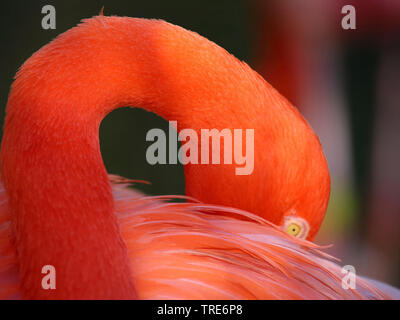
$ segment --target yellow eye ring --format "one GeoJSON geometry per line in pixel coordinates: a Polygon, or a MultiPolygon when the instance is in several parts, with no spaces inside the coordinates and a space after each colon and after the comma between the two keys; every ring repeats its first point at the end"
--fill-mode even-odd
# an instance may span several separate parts
{"type": "Polygon", "coordinates": [[[290,215],[291,216],[286,216],[284,222],[282,229],[288,234],[295,237],[303,239],[306,239],[308,235],[310,228],[308,222],[304,219],[298,216],[294,216],[290,215]]]}
{"type": "Polygon", "coordinates": [[[291,235],[294,236],[298,236],[301,232],[302,229],[298,224],[294,223],[290,223],[286,228],[286,232],[291,235]]]}

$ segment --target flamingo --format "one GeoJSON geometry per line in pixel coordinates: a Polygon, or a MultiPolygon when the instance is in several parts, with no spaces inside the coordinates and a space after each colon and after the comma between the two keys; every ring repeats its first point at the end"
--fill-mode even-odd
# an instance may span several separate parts
{"type": "Polygon", "coordinates": [[[64,33],[32,55],[18,71],[8,99],[1,153],[0,224],[0,298],[31,299],[323,299],[392,298],[399,292],[390,286],[357,276],[357,288],[343,289],[341,267],[312,241],[321,224],[329,198],[330,178],[325,158],[318,138],[297,110],[259,75],[220,47],[195,33],[163,21],[101,15],[90,19],[64,33]],[[111,110],[127,105],[138,106],[178,122],[178,128],[253,128],[255,132],[254,172],[250,175],[236,176],[234,165],[185,165],[186,194],[198,200],[177,203],[165,196],[147,196],[128,187],[130,180],[107,174],[101,157],[98,133],[100,122],[111,110]],[[42,287],[42,267],[51,264],[56,271],[56,289],[48,290],[42,287]]]}

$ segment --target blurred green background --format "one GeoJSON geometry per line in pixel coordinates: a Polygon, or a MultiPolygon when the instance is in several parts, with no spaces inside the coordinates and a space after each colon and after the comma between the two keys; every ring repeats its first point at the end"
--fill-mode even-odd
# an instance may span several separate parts
{"type": "MultiPolygon", "coordinates": [[[[400,47],[399,42],[400,0],[335,1],[301,0],[214,0],[78,1],[3,1],[0,5],[1,18],[0,37],[1,48],[0,99],[0,122],[2,127],[9,88],[18,67],[33,53],[56,36],[79,23],[81,19],[97,15],[104,5],[104,15],[114,15],[163,19],[199,33],[218,44],[254,68],[300,109],[320,137],[327,156],[332,176],[332,196],[326,219],[316,242],[320,244],[336,244],[329,251],[343,260],[343,264],[354,264],[358,272],[400,286],[400,217],[399,132],[400,47]],[[357,11],[357,30],[343,30],[341,26],[341,7],[353,3],[357,11]],[[56,30],[41,29],[42,7],[49,4],[56,8],[56,30]]],[[[150,185],[137,185],[139,189],[150,194],[184,194],[184,178],[182,165],[149,165],[144,156],[149,143],[145,139],[146,132],[153,128],[168,129],[167,122],[156,115],[138,109],[124,108],[112,112],[102,123],[100,133],[101,149],[108,172],[135,179],[148,180],[150,185]]]]}

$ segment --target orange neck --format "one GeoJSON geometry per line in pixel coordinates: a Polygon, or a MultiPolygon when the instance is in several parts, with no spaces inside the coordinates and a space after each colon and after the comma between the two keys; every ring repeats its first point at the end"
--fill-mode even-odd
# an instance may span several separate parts
{"type": "Polygon", "coordinates": [[[25,297],[74,298],[133,298],[135,294],[128,257],[113,210],[111,189],[102,160],[98,140],[98,130],[101,119],[115,108],[128,105],[141,107],[158,114],[169,120],[177,120],[179,128],[191,128],[199,132],[201,128],[255,129],[255,157],[253,174],[246,176],[236,176],[235,165],[185,165],[187,194],[206,202],[237,207],[263,216],[275,223],[280,223],[287,212],[309,213],[316,217],[315,231],[319,226],[326,207],[329,191],[329,176],[319,143],[312,131],[294,108],[250,68],[219,47],[196,34],[161,21],[113,17],[95,17],[63,34],[37,52],[22,66],[12,87],[7,107],[7,114],[1,153],[2,180],[8,193],[25,297]],[[40,287],[42,276],[40,269],[47,264],[54,265],[57,271],[57,290],[45,291],[40,287]],[[317,187],[311,194],[306,188],[317,187]]]}

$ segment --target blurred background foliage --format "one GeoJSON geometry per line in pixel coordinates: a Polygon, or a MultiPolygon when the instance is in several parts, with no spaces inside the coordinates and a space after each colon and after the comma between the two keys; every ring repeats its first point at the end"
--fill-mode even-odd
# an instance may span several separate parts
{"type": "MultiPolygon", "coordinates": [[[[400,0],[366,0],[362,1],[320,0],[161,0],[25,1],[1,1],[0,52],[0,122],[2,127],[9,88],[18,67],[32,54],[59,34],[79,23],[81,19],[97,15],[104,5],[104,15],[114,15],[163,19],[198,33],[217,43],[238,58],[247,62],[299,108],[320,137],[327,156],[332,177],[332,189],[331,200],[325,221],[316,242],[320,244],[336,244],[327,250],[342,259],[343,264],[353,264],[358,272],[400,286],[400,141],[399,121],[400,117],[400,0]],[[341,7],[350,3],[356,7],[357,30],[343,30],[341,26],[341,7]],[[56,30],[43,30],[41,9],[46,3],[56,7],[56,30]]],[[[153,128],[169,129],[167,122],[156,115],[138,109],[124,108],[110,113],[103,122],[100,131],[101,149],[108,172],[122,176],[149,181],[150,185],[136,185],[148,194],[184,194],[184,178],[182,165],[149,165],[145,158],[146,148],[151,144],[145,140],[146,132],[153,128]]]]}

